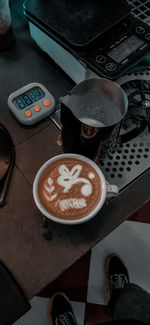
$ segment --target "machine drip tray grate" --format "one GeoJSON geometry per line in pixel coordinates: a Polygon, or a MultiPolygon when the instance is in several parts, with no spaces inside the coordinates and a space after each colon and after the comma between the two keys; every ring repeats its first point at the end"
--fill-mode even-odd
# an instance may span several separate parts
{"type": "MultiPolygon", "coordinates": [[[[124,144],[118,145],[115,151],[112,151],[111,155],[102,162],[98,164],[102,171],[106,179],[110,184],[114,184],[118,186],[119,190],[120,191],[127,186],[133,181],[146,171],[146,170],[150,168],[150,134],[147,126],[145,131],[131,141],[124,144]]],[[[54,116],[51,116],[51,119],[56,126],[61,132],[60,114],[60,110],[56,111],[54,116]]]]}
{"type": "Polygon", "coordinates": [[[105,160],[99,163],[99,166],[103,172],[107,181],[118,186],[119,191],[125,187],[149,168],[150,168],[150,135],[147,128],[141,135],[137,137],[133,140],[124,144],[118,145],[115,151],[112,151],[111,155],[105,160]]]}
{"type": "MultiPolygon", "coordinates": [[[[111,184],[117,185],[120,191],[129,185],[133,181],[141,175],[150,168],[150,133],[147,126],[146,129],[139,135],[132,140],[124,144],[118,145],[116,149],[111,154],[111,155],[102,162],[99,163],[99,166],[104,174],[107,181],[111,184]]],[[[144,113],[141,110],[141,106],[143,95],[143,89],[145,90],[145,94],[144,99],[150,101],[149,93],[150,87],[150,70],[148,69],[144,71],[137,72],[123,76],[118,80],[118,84],[123,88],[126,93],[128,97],[132,95],[132,98],[137,100],[138,104],[134,109],[134,114],[144,113]],[[136,90],[136,96],[134,95],[136,90]]],[[[60,112],[59,108],[52,116],[51,114],[51,119],[58,129],[61,131],[60,112]]]]}

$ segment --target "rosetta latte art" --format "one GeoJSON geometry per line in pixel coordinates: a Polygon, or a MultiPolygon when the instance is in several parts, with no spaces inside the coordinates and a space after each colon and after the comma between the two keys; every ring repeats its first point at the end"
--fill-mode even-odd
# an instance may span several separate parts
{"type": "Polygon", "coordinates": [[[87,206],[86,201],[84,198],[79,199],[77,198],[69,198],[71,199],[58,200],[56,203],[56,207],[58,203],[59,204],[59,208],[60,207],[62,211],[64,211],[70,208],[72,208],[77,209],[82,208],[87,206]]]}
{"type": "Polygon", "coordinates": [[[44,185],[44,189],[43,193],[45,197],[48,201],[53,201],[57,196],[57,194],[56,193],[51,195],[51,194],[55,189],[56,188],[52,185],[53,183],[53,181],[51,177],[49,177],[44,185]]]}

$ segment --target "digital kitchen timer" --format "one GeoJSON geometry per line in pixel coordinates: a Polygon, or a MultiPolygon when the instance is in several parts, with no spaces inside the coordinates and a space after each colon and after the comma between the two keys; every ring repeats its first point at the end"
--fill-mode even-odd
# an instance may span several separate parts
{"type": "Polygon", "coordinates": [[[19,122],[26,125],[31,125],[36,123],[47,116],[54,112],[55,108],[55,99],[54,97],[42,84],[38,83],[30,83],[11,94],[8,99],[8,105],[11,111],[19,122]]]}

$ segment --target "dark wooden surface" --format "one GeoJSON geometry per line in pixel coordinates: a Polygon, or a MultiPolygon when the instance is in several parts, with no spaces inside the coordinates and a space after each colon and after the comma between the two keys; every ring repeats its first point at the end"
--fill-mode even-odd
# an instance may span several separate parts
{"type": "Polygon", "coordinates": [[[50,236],[48,242],[44,235],[47,231],[43,226],[43,217],[34,204],[32,193],[32,186],[34,178],[40,166],[48,159],[57,154],[61,153],[61,149],[57,145],[57,140],[58,132],[48,118],[36,126],[28,128],[21,126],[10,113],[7,104],[7,99],[10,93],[31,82],[41,82],[52,92],[57,100],[72,88],[73,84],[51,60],[40,51],[34,42],[30,37],[27,23],[23,17],[22,0],[13,0],[11,3],[11,8],[15,42],[13,46],[7,51],[0,53],[0,122],[4,124],[7,128],[12,136],[15,145],[16,155],[16,160],[10,183],[5,206],[0,209],[0,258],[12,273],[24,291],[28,298],[30,298],[50,283],[94,246],[97,242],[101,240],[115,228],[146,203],[150,198],[150,169],[129,186],[116,197],[108,201],[97,216],[87,223],[77,226],[65,226],[49,221],[49,230],[50,236]]]}

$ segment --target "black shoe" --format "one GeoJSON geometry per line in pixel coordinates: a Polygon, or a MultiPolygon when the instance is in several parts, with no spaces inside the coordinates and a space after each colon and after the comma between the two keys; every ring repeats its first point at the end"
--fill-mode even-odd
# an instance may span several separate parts
{"type": "Polygon", "coordinates": [[[117,290],[123,289],[129,282],[129,277],[127,269],[119,257],[115,255],[111,255],[106,258],[105,267],[106,278],[107,284],[107,291],[108,289],[107,296],[107,300],[110,300],[115,293],[119,291],[117,290]]]}
{"type": "Polygon", "coordinates": [[[56,293],[52,298],[52,299],[48,308],[48,312],[49,324],[58,325],[77,325],[77,324],[72,308],[68,298],[62,293],[56,293]]]}

